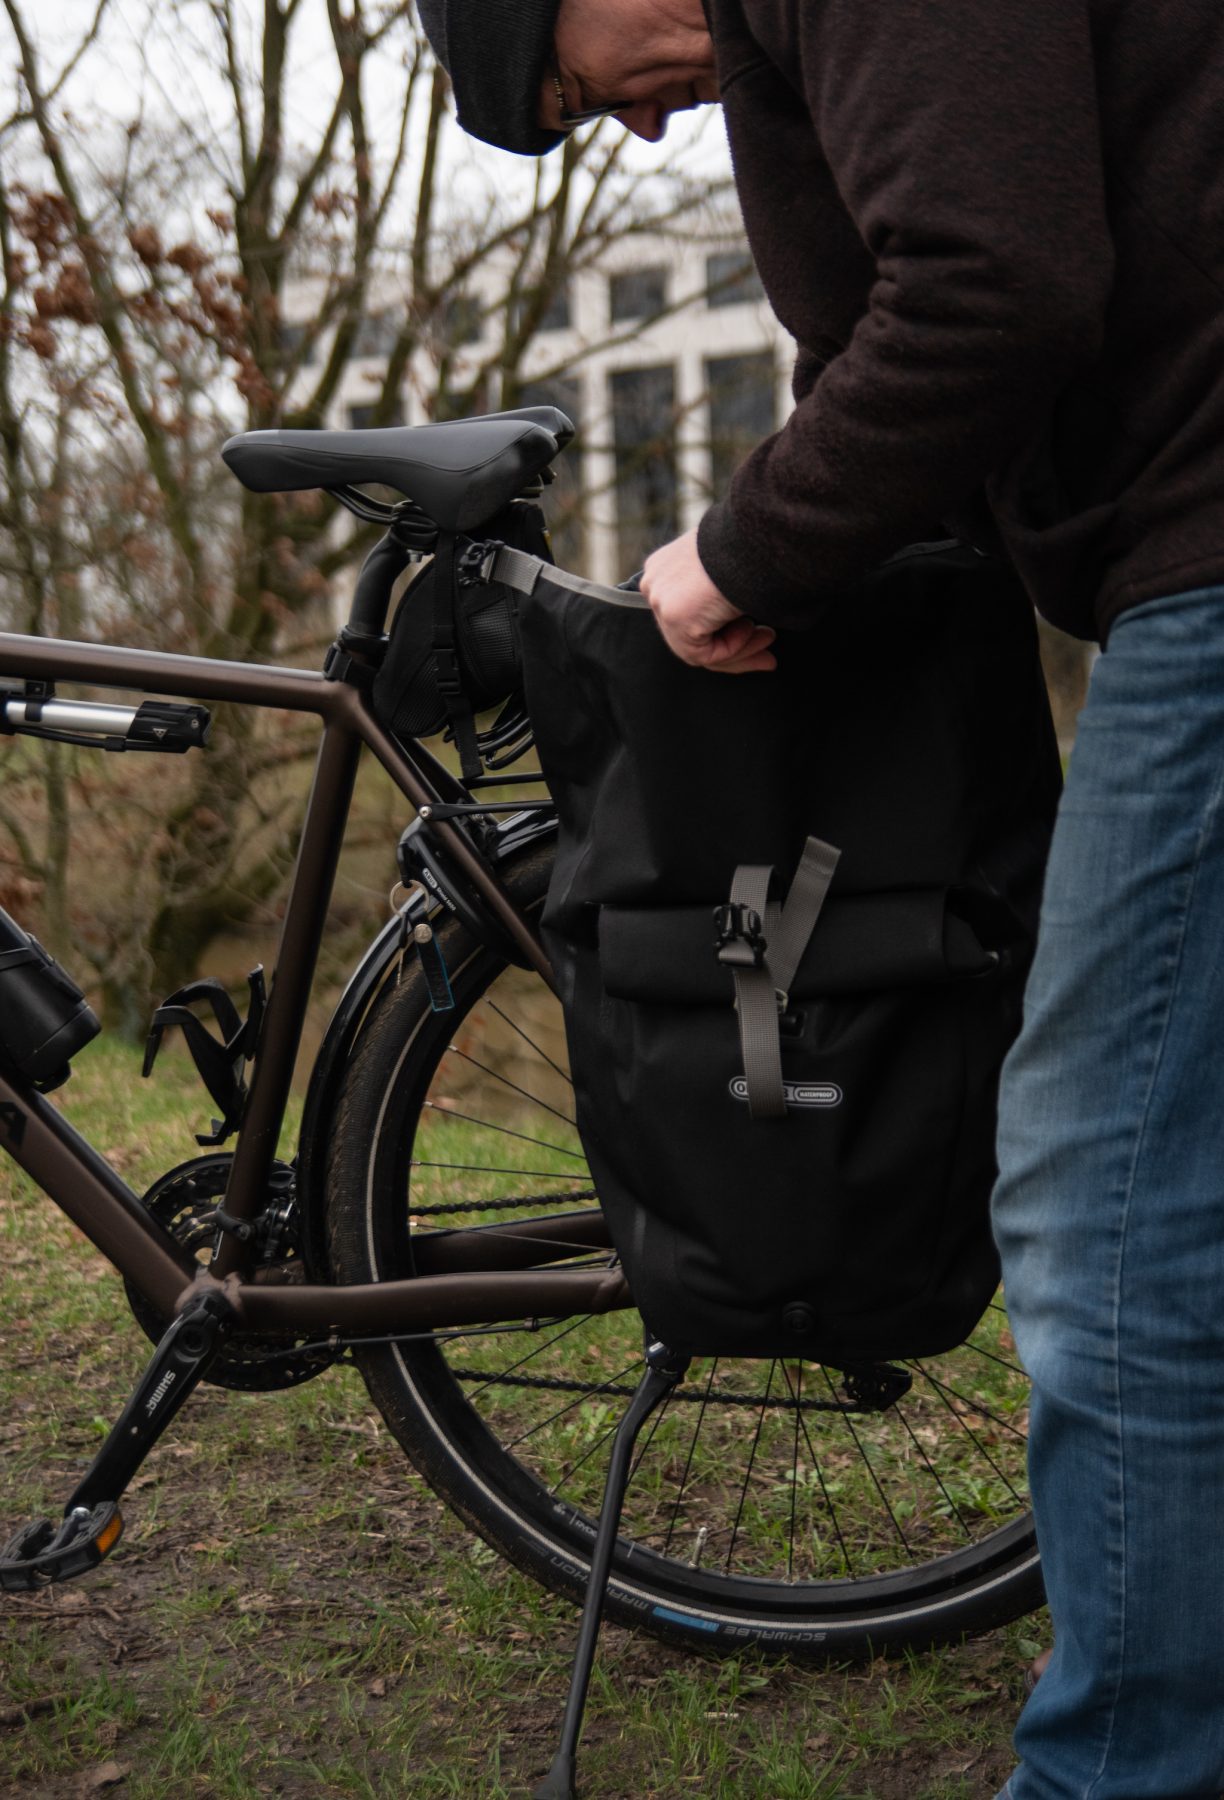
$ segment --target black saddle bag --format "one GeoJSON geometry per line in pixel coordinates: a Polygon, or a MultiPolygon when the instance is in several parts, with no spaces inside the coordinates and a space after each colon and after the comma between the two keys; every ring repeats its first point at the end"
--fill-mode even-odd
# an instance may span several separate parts
{"type": "Polygon", "coordinates": [[[886,565],[808,632],[780,635],[776,673],[732,678],[687,668],[668,653],[649,613],[568,591],[543,569],[519,609],[530,715],[559,816],[558,852],[543,928],[560,976],[581,1135],[630,1287],[650,1329],[678,1352],[812,1357],[840,1366],[947,1350],[974,1328],[999,1276],[988,1223],[999,1068],[1018,1027],[1060,777],[1030,604],[1009,570],[959,545],[919,547],[886,565]],[[771,871],[780,901],[811,839],[819,840],[827,892],[768,1018],[780,1069],[775,1106],[754,1105],[740,976],[769,969],[778,905],[734,905],[737,869],[771,871]]]}
{"type": "MultiPolygon", "coordinates": [[[[472,540],[456,534],[441,534],[431,560],[417,573],[401,596],[372,693],[374,711],[385,726],[400,738],[428,737],[449,729],[459,748],[466,780],[482,774],[482,753],[498,749],[498,729],[489,738],[476,730],[476,716],[495,708],[503,708],[500,735],[521,753],[525,734],[516,722],[522,707],[522,662],[515,597],[506,587],[467,579],[463,562],[472,540]]],[[[551,553],[542,510],[531,502],[516,501],[488,521],[485,529],[510,547],[551,562],[551,553]]],[[[489,767],[499,767],[498,759],[485,756],[489,767]]]]}

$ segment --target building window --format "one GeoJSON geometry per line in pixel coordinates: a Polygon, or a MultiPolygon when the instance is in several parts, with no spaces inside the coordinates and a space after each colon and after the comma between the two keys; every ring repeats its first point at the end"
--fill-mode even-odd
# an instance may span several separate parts
{"type": "Polygon", "coordinates": [[[566,330],[571,327],[572,317],[570,284],[568,280],[559,284],[549,296],[538,326],[539,331],[555,331],[566,330]]]}
{"type": "Polygon", "coordinates": [[[347,409],[348,425],[351,430],[373,429],[376,425],[384,427],[396,427],[404,425],[405,421],[402,404],[396,400],[387,417],[376,420],[377,402],[351,404],[347,409]]]}
{"type": "MultiPolygon", "coordinates": [[[[543,310],[535,327],[536,331],[557,331],[570,329],[572,324],[572,308],[570,283],[565,279],[547,297],[543,310]]],[[[526,302],[524,296],[516,290],[510,296],[508,314],[510,332],[516,336],[522,326],[526,302]]],[[[527,299],[539,298],[533,294],[530,281],[527,285],[527,299]]]]}
{"type": "Polygon", "coordinates": [[[667,282],[666,269],[660,265],[625,271],[611,276],[609,282],[610,319],[613,324],[651,317],[662,312],[667,305],[667,282]]]}
{"type": "Polygon", "coordinates": [[[609,377],[616,478],[618,556],[624,577],[640,568],[649,552],[678,534],[675,371],[671,365],[616,371],[609,377]]]}
{"type": "Polygon", "coordinates": [[[737,466],[753,448],[776,429],[776,373],[773,352],[767,351],[706,360],[705,371],[709,410],[711,488],[716,498],[723,495],[737,466]]]}
{"type": "Polygon", "coordinates": [[[388,311],[366,315],[359,322],[350,354],[355,358],[375,358],[389,356],[395,345],[400,322],[397,316],[388,311]]]}
{"type": "Polygon", "coordinates": [[[279,348],[284,362],[298,361],[304,366],[313,363],[315,359],[315,345],[307,342],[311,327],[304,323],[282,321],[278,327],[279,348]]]}
{"type": "Polygon", "coordinates": [[[706,258],[706,299],[710,308],[764,300],[764,290],[750,254],[745,249],[712,254],[706,258]]]}
{"type": "Polygon", "coordinates": [[[523,384],[515,404],[523,407],[544,405],[558,407],[573,423],[579,436],[553,462],[555,480],[545,491],[544,505],[555,556],[560,566],[580,571],[584,569],[585,539],[582,500],[582,462],[579,444],[581,428],[581,389],[579,381],[572,377],[556,377],[545,381],[523,384]]]}

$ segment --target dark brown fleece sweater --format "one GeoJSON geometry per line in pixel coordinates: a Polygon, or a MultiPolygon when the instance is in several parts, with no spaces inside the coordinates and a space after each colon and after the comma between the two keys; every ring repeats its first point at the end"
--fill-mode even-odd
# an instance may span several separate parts
{"type": "Polygon", "coordinates": [[[791,421],[753,454],[700,525],[699,550],[710,576],[737,605],[766,622],[804,624],[869,566],[945,521],[981,540],[992,518],[1041,611],[1067,631],[1101,639],[1124,607],[1224,579],[1224,0],[707,0],[738,187],[747,229],[773,308],[801,345],[791,421]]]}

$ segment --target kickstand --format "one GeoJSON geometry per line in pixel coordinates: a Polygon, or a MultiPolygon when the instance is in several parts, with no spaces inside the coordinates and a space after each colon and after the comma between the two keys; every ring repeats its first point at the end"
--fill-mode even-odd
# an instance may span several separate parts
{"type": "Polygon", "coordinates": [[[646,1349],[647,1368],[617,1430],[612,1449],[572,1669],[559,1747],[545,1780],[533,1790],[533,1800],[576,1800],[575,1772],[577,1750],[609,1574],[628,1479],[630,1460],[636,1439],[649,1416],[682,1380],[691,1360],[649,1340],[646,1349]]]}

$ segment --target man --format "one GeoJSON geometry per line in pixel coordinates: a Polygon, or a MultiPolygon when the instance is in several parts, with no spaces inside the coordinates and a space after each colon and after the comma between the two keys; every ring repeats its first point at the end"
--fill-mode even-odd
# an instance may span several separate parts
{"type": "Polygon", "coordinates": [[[461,124],[503,148],[540,155],[595,109],[656,140],[670,112],[721,97],[746,225],[771,304],[800,343],[793,418],[750,457],[696,531],[649,558],[642,583],[668,644],[687,662],[729,674],[769,670],[774,626],[816,624],[867,568],[942,521],[1007,550],[1048,618],[1102,645],[1055,837],[1024,1030],[1004,1073],[995,1215],[1012,1323],[1033,1387],[1030,1441],[1034,1502],[1056,1633],[1054,1656],[1021,1718],[1008,1800],[1188,1800],[1224,1789],[1224,1135],[1218,1021],[1224,1019],[1224,70],[1224,7],[1214,0],[792,0],[607,0],[421,0],[426,28],[452,75],[461,124]]]}

